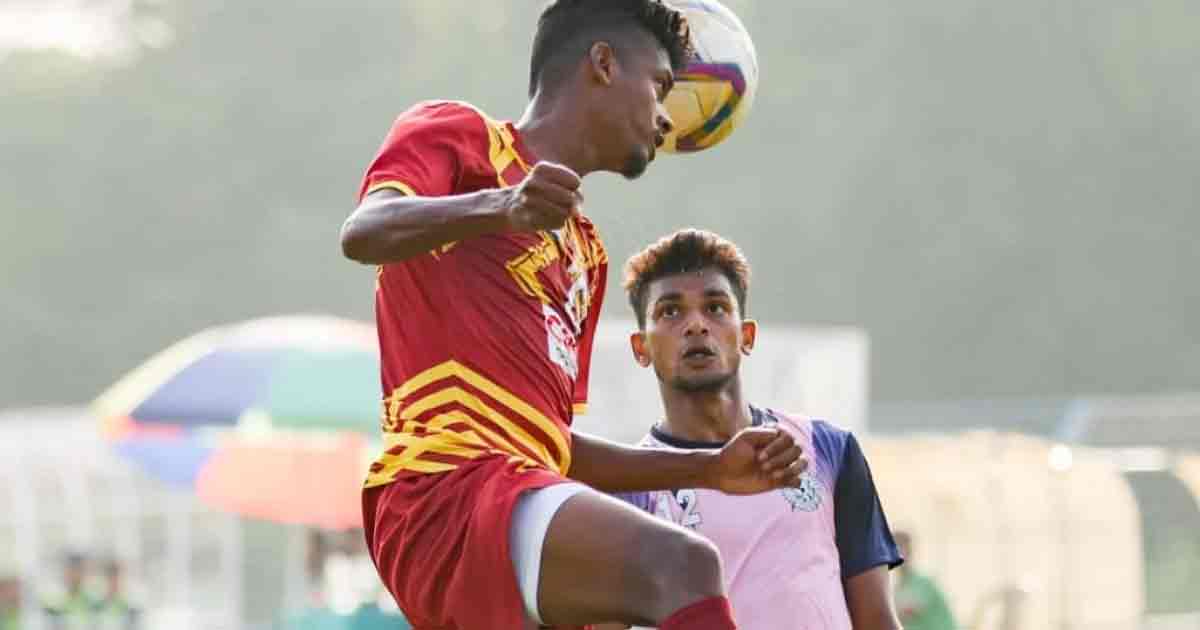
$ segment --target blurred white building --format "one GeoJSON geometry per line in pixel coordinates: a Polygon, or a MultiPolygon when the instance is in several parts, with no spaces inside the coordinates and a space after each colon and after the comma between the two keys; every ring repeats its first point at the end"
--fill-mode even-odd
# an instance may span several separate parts
{"type": "MultiPolygon", "coordinates": [[[[81,552],[94,559],[115,558],[127,566],[134,598],[155,604],[147,609],[146,627],[201,628],[239,628],[242,596],[242,532],[237,518],[205,509],[186,492],[171,490],[147,477],[112,452],[100,436],[97,422],[83,409],[65,408],[9,411],[0,414],[0,574],[16,574],[24,581],[25,611],[37,611],[41,595],[59,584],[64,552],[81,552]]],[[[41,615],[27,615],[28,628],[42,628],[41,615]]]]}

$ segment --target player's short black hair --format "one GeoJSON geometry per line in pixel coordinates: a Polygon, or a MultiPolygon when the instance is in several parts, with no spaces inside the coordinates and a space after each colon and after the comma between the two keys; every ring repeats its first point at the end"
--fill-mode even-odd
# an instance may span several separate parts
{"type": "Polygon", "coordinates": [[[691,38],[686,19],[682,13],[661,0],[554,0],[542,11],[533,43],[530,65],[529,94],[532,98],[540,83],[560,79],[566,71],[586,53],[596,41],[618,39],[623,35],[640,30],[653,36],[668,54],[673,69],[682,70],[692,53],[691,38]]]}
{"type": "Polygon", "coordinates": [[[710,231],[690,228],[681,230],[666,236],[630,257],[625,266],[624,286],[640,328],[645,329],[647,289],[652,282],[667,276],[713,269],[722,273],[729,280],[737,300],[740,315],[744,317],[746,312],[746,301],[750,280],[750,266],[740,249],[732,242],[710,231]]]}

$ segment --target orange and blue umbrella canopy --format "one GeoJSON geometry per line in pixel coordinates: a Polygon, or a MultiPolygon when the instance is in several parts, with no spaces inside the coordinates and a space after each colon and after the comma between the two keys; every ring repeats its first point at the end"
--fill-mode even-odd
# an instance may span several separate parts
{"type": "Polygon", "coordinates": [[[375,328],[362,323],[330,317],[293,316],[262,319],[206,330],[171,346],[128,374],[97,399],[95,405],[114,448],[153,476],[173,485],[194,489],[201,498],[219,507],[257,518],[342,528],[359,524],[359,490],[379,424],[379,366],[375,328]]]}

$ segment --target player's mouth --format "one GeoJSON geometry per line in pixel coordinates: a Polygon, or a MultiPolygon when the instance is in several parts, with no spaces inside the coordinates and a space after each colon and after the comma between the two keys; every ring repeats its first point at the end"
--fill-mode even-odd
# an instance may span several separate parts
{"type": "Polygon", "coordinates": [[[685,362],[694,363],[704,363],[716,357],[716,353],[714,349],[707,346],[697,346],[686,349],[683,353],[682,358],[685,362]]]}

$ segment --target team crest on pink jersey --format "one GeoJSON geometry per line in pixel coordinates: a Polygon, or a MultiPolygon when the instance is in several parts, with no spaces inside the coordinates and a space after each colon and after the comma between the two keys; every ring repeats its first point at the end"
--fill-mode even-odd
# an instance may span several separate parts
{"type": "Polygon", "coordinates": [[[782,488],[781,492],[791,507],[792,511],[814,512],[821,508],[823,501],[822,494],[825,488],[818,479],[810,473],[806,472],[802,475],[799,487],[782,488]]]}

